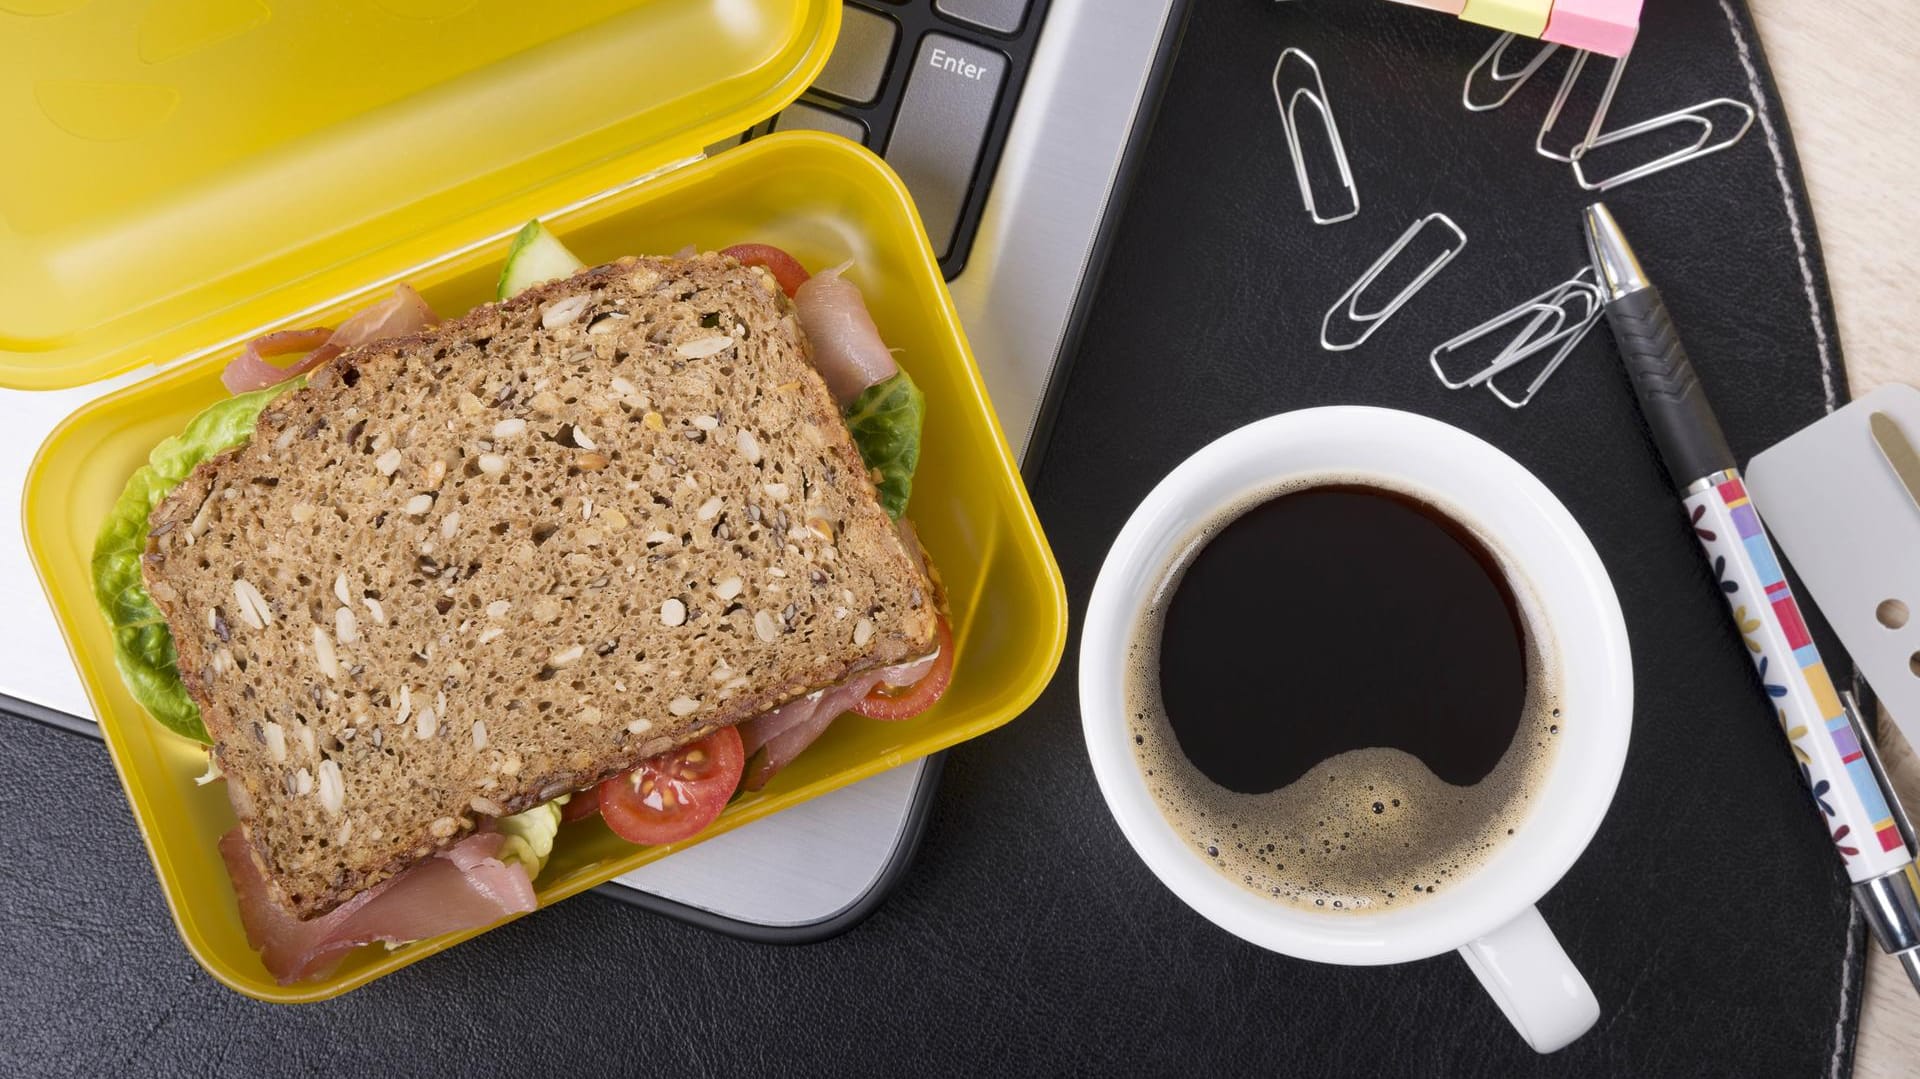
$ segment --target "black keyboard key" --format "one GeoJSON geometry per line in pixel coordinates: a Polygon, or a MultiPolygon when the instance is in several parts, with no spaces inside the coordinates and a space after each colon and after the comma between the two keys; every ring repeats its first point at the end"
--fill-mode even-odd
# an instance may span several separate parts
{"type": "Polygon", "coordinates": [[[1007,58],[997,51],[941,34],[928,34],[921,40],[884,156],[906,183],[921,214],[934,250],[942,258],[946,258],[992,119],[995,102],[1007,73],[1007,58]]]}
{"type": "Polygon", "coordinates": [[[816,89],[855,103],[869,104],[878,97],[898,36],[898,26],[891,18],[849,5],[843,8],[842,25],[832,53],[813,85],[816,89]]]}
{"type": "Polygon", "coordinates": [[[986,29],[1010,34],[1018,32],[1031,0],[936,0],[935,9],[944,15],[986,29]]]}

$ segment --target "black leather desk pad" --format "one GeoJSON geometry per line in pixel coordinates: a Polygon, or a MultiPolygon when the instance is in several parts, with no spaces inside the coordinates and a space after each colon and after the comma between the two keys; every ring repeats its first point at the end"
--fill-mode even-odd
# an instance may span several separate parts
{"type": "MultiPolygon", "coordinates": [[[[1424,365],[1434,343],[1578,267],[1577,190],[1563,167],[1532,156],[1531,137],[1554,83],[1532,85],[1504,111],[1469,117],[1458,106],[1459,81],[1492,33],[1375,0],[1199,0],[1034,488],[1078,613],[1110,540],[1136,501],[1181,458],[1232,427],[1284,409],[1345,401],[1431,413],[1492,440],[1541,475],[1590,532],[1617,585],[1632,635],[1638,694],[1633,747],[1617,800],[1593,847],[1541,907],[1602,1002],[1599,1027],[1562,1054],[1536,1059],[1452,956],[1386,969],[1336,969],[1267,954],[1212,928],[1147,875],[1107,816],[1084,758],[1073,683],[1077,637],[1052,687],[1027,717],[952,752],[923,851],[891,902],[849,935],[802,949],[746,944],[584,896],[326,1004],[275,1010],[216,986],[180,947],[109,764],[93,744],[33,724],[9,724],[0,758],[0,929],[8,956],[0,1054],[23,1072],[550,1074],[1398,1074],[1825,1075],[1848,1064],[1860,979],[1840,872],[1643,433],[1603,330],[1585,345],[1531,408],[1515,415],[1482,392],[1443,392],[1424,365]],[[1315,229],[1299,210],[1266,79],[1285,44],[1303,45],[1322,63],[1367,201],[1356,221],[1315,229]],[[1471,236],[1466,253],[1366,347],[1334,357],[1314,345],[1321,313],[1411,219],[1432,209],[1450,212],[1471,236]]],[[[1816,417],[1845,389],[1817,247],[1789,144],[1777,163],[1759,126],[1731,152],[1624,188],[1608,199],[1660,282],[1742,459],[1816,417]],[[1788,214],[1801,220],[1807,250],[1797,252],[1788,214]]],[[[1744,7],[1707,0],[1658,0],[1614,115],[1627,120],[1718,95],[1750,97],[1744,42],[1773,128],[1786,135],[1744,7]]]]}

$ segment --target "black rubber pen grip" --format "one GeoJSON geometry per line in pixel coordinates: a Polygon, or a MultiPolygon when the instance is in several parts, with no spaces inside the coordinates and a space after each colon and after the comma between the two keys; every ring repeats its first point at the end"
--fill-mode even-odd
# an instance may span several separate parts
{"type": "Polygon", "coordinates": [[[1643,414],[1676,489],[1683,492],[1696,480],[1736,466],[1736,461],[1656,288],[1647,287],[1609,303],[1606,313],[1643,414]]]}

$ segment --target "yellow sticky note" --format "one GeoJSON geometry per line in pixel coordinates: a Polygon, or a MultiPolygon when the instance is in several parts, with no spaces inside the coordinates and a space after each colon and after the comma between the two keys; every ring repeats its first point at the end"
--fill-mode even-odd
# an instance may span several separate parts
{"type": "Polygon", "coordinates": [[[1552,0],[1467,0],[1461,15],[1463,19],[1530,37],[1539,37],[1545,29],[1552,9],[1552,0]]]}

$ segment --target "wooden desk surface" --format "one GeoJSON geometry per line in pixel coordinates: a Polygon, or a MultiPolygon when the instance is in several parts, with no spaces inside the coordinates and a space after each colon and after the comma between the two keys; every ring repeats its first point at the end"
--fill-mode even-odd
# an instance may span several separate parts
{"type": "MultiPolygon", "coordinates": [[[[1915,111],[1920,104],[1920,4],[1902,0],[1749,0],[1780,87],[1806,176],[1831,283],[1851,389],[1858,395],[1892,380],[1920,385],[1920,350],[1913,334],[1920,326],[1920,124],[1915,111]]],[[[1869,960],[1855,1074],[1863,1079],[1893,1079],[1920,1073],[1920,1002],[1897,963],[1874,949],[1869,960]]],[[[1920,806],[1920,758],[1888,727],[1881,744],[1896,784],[1910,808],[1920,806]]]]}

